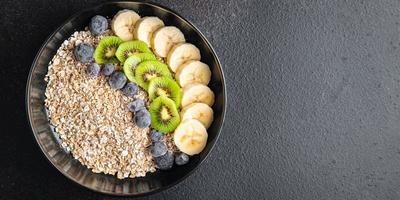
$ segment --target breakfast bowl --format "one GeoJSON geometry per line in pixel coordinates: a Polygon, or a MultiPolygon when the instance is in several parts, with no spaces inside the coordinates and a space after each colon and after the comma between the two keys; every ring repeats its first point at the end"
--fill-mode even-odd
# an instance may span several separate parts
{"type": "MultiPolygon", "coordinates": [[[[44,43],[38,52],[31,67],[26,86],[26,109],[29,122],[35,139],[43,153],[50,163],[65,176],[74,182],[84,187],[97,192],[113,195],[126,196],[139,196],[146,195],[161,191],[173,186],[182,181],[195,171],[207,157],[216,143],[221,131],[224,119],[226,107],[226,95],[225,82],[222,68],[217,56],[210,44],[201,32],[191,23],[175,12],[162,6],[151,3],[137,2],[109,2],[76,13],[52,33],[44,43]],[[185,42],[196,45],[201,55],[201,62],[209,66],[210,75],[208,86],[214,94],[214,99],[212,105],[213,119],[207,126],[207,135],[206,142],[201,152],[190,154],[190,160],[183,165],[175,165],[167,170],[154,170],[139,177],[130,177],[122,175],[118,177],[109,173],[102,173],[102,169],[97,172],[81,163],[82,157],[73,156],[60,137],[58,130],[51,122],[50,114],[56,112],[53,108],[49,110],[46,104],[48,81],[49,64],[54,63],[54,57],[59,51],[60,46],[77,31],[85,30],[94,16],[99,15],[107,17],[109,20],[120,11],[126,9],[133,11],[142,16],[155,16],[162,20],[166,26],[173,26],[179,29],[185,37],[185,42]]],[[[64,118],[60,121],[69,120],[64,118]]]]}

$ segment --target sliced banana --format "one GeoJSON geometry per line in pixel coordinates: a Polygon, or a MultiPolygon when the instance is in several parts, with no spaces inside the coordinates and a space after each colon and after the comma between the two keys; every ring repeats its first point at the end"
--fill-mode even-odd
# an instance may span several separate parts
{"type": "Polygon", "coordinates": [[[151,45],[151,39],[153,32],[160,28],[164,26],[164,24],[162,20],[157,17],[143,17],[136,23],[135,28],[135,37],[136,39],[144,41],[150,48],[151,45]]]}
{"type": "Polygon", "coordinates": [[[192,44],[188,43],[180,43],[175,45],[174,45],[169,52],[167,56],[167,63],[172,71],[175,72],[177,71],[178,67],[187,61],[192,60],[200,60],[201,58],[200,51],[197,47],[192,44]]]}
{"type": "Polygon", "coordinates": [[[136,22],[140,19],[140,16],[134,11],[126,9],[119,11],[114,17],[111,24],[111,27],[115,34],[123,40],[126,41],[132,40],[134,37],[134,31],[136,22]]]}
{"type": "Polygon", "coordinates": [[[175,44],[185,42],[185,38],[183,34],[179,29],[174,26],[167,26],[160,28],[154,32],[152,38],[151,45],[154,51],[158,56],[162,57],[166,57],[168,53],[175,44]]]}
{"type": "Polygon", "coordinates": [[[182,107],[185,107],[193,103],[204,103],[210,106],[210,107],[213,105],[214,101],[214,94],[211,89],[207,86],[202,84],[196,83],[191,83],[193,84],[186,85],[183,89],[182,101],[181,102],[182,107]]]}
{"type": "Polygon", "coordinates": [[[205,127],[207,129],[209,128],[213,120],[213,111],[211,107],[206,104],[202,103],[193,103],[183,108],[181,112],[181,120],[183,121],[189,119],[195,119],[201,122],[205,127]]]}
{"type": "Polygon", "coordinates": [[[176,72],[175,77],[178,82],[181,86],[181,87],[185,87],[186,85],[194,83],[200,83],[206,85],[208,84],[211,78],[211,71],[208,65],[202,62],[198,61],[188,61],[181,65],[176,72]]]}
{"type": "Polygon", "coordinates": [[[174,142],[176,146],[177,146],[179,150],[189,155],[194,155],[199,153],[205,148],[207,141],[208,135],[206,129],[203,125],[202,123],[197,120],[193,119],[189,119],[184,121],[175,129],[174,136],[174,142]]]}

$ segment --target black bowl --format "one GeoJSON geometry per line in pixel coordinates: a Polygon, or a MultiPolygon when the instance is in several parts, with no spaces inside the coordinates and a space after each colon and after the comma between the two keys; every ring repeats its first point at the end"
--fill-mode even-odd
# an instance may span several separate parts
{"type": "Polygon", "coordinates": [[[73,181],[83,186],[92,190],[108,194],[119,195],[142,195],[149,194],[164,190],[180,182],[189,176],[206,158],[211,151],[217,140],[223,124],[226,107],[226,94],[224,76],[220,63],[212,47],[206,39],[194,25],[170,9],[150,3],[136,2],[110,2],[88,9],[82,11],[74,15],[62,25],[48,38],[40,49],[32,65],[27,82],[26,93],[26,105],[28,118],[35,138],[39,146],[44,154],[53,166],[57,168],[60,172],[73,181]],[[214,120],[211,126],[208,130],[208,142],[206,148],[198,155],[191,157],[190,161],[187,165],[181,166],[176,166],[172,169],[168,171],[162,171],[158,170],[154,173],[149,173],[144,177],[131,179],[131,178],[120,180],[113,176],[109,175],[93,173],[70,155],[64,151],[56,137],[49,122],[44,104],[46,83],[44,79],[49,61],[50,61],[63,41],[70,37],[73,32],[77,30],[83,30],[88,24],[91,17],[98,14],[105,16],[111,17],[121,9],[131,9],[137,12],[142,16],[157,16],[163,20],[166,25],[173,25],[179,28],[184,34],[188,42],[195,44],[201,51],[201,61],[209,65],[212,72],[212,77],[209,86],[214,91],[216,99],[215,103],[213,107],[214,113],[214,120]]]}

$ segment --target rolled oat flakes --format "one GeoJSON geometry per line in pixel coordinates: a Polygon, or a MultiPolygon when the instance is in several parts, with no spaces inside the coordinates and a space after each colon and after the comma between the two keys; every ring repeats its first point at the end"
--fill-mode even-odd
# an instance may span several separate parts
{"type": "Polygon", "coordinates": [[[113,90],[108,84],[105,76],[100,76],[93,78],[86,75],[85,70],[87,65],[74,60],[73,50],[76,44],[83,42],[89,43],[95,46],[100,38],[94,36],[88,31],[80,31],[74,33],[68,40],[64,41],[48,66],[48,73],[45,78],[47,82],[45,105],[48,110],[48,114],[51,124],[55,126],[62,141],[62,146],[68,148],[74,157],[94,172],[115,175],[120,178],[145,176],[147,172],[154,172],[155,168],[152,157],[147,149],[151,142],[148,136],[149,128],[139,129],[132,121],[132,113],[128,110],[126,105],[135,98],[141,98],[148,102],[147,94],[142,90],[134,98],[125,96],[121,91],[113,90]]]}

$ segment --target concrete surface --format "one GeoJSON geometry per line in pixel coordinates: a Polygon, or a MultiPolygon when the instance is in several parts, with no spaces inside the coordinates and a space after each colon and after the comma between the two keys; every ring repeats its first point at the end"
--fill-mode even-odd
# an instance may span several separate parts
{"type": "MultiPolygon", "coordinates": [[[[166,191],[142,199],[352,199],[369,200],[400,199],[400,21],[400,1],[389,0],[349,1],[272,0],[266,1],[194,1],[159,1],[162,5],[172,8],[194,23],[210,41],[221,59],[227,80],[228,110],[222,136],[208,159],[197,172],[182,183],[166,191]]],[[[71,15],[81,9],[95,5],[102,1],[76,0],[54,1],[36,0],[22,1],[2,0],[0,8],[0,57],[1,63],[0,76],[2,111],[1,147],[0,199],[118,199],[88,191],[70,182],[46,161],[31,135],[25,115],[24,101],[25,83],[30,64],[43,41],[51,32],[71,15]]]]}

